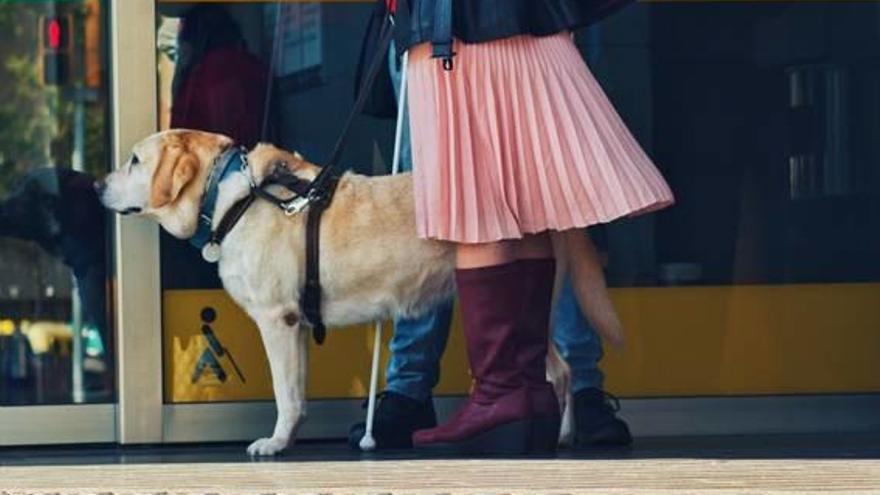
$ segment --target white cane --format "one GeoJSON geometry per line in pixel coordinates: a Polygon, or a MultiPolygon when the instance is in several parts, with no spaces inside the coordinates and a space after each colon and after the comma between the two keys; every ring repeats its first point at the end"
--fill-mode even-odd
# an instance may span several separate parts
{"type": "MultiPolygon", "coordinates": [[[[371,451],[375,449],[376,443],[372,433],[373,429],[380,354],[382,343],[382,322],[376,322],[371,371],[365,432],[359,444],[362,451],[371,451]]],[[[398,112],[392,163],[392,174],[399,173],[401,144],[402,139],[405,111],[407,88],[407,74],[408,52],[404,52],[402,59],[400,93],[398,101],[398,112]]]]}

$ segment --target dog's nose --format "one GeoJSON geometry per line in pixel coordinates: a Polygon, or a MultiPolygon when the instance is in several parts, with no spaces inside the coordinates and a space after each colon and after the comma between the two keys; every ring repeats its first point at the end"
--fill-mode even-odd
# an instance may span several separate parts
{"type": "Polygon", "coordinates": [[[93,187],[95,191],[98,195],[99,197],[103,195],[104,190],[106,189],[106,183],[102,180],[98,180],[93,183],[93,187]]]}

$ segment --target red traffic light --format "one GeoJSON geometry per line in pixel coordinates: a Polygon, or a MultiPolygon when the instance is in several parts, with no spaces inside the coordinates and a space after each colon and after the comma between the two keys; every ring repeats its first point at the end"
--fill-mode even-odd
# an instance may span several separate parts
{"type": "Polygon", "coordinates": [[[44,85],[54,85],[59,86],[68,84],[70,75],[71,39],[72,16],[68,15],[40,17],[40,24],[41,38],[39,47],[41,61],[42,81],[44,85]]]}
{"type": "Polygon", "coordinates": [[[61,46],[61,39],[62,35],[61,30],[62,30],[60,21],[56,18],[52,18],[47,24],[47,33],[48,47],[55,50],[59,49],[61,46]]]}
{"type": "Polygon", "coordinates": [[[41,20],[41,24],[43,41],[42,45],[45,50],[58,51],[64,51],[69,49],[71,22],[70,16],[59,16],[55,17],[46,17],[41,20]]]}

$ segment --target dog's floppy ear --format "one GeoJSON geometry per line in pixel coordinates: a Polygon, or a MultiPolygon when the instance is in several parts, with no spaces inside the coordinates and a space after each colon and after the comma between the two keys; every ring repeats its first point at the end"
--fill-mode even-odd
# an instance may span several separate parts
{"type": "Polygon", "coordinates": [[[199,161],[195,154],[185,151],[178,155],[176,160],[172,163],[162,162],[155,174],[150,199],[151,208],[159,208],[174,202],[179,196],[182,191],[196,176],[199,169],[199,161]]]}

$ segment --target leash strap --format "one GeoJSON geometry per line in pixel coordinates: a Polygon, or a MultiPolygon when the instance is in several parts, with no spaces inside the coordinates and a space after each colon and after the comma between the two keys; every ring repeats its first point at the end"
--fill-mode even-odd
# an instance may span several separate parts
{"type": "Polygon", "coordinates": [[[346,121],[330,157],[325,166],[314,180],[308,193],[309,206],[306,228],[306,280],[301,303],[305,315],[313,330],[313,338],[318,345],[322,344],[326,337],[326,328],[323,322],[321,306],[322,294],[320,279],[320,225],[323,214],[330,205],[341,175],[334,172],[350,135],[353,123],[357,115],[361,113],[370,91],[376,80],[382,65],[387,59],[387,54],[394,32],[393,18],[388,16],[382,26],[379,47],[367,73],[353,108],[346,121]]]}
{"type": "MultiPolygon", "coordinates": [[[[303,311],[313,330],[313,337],[316,343],[320,345],[326,340],[326,328],[323,322],[321,305],[322,297],[322,290],[320,282],[320,225],[323,214],[329,206],[332,198],[325,196],[323,200],[312,203],[307,213],[306,232],[306,280],[301,304],[303,311]]],[[[331,176],[329,184],[334,190],[339,180],[338,176],[331,176]]]]}
{"type": "Polygon", "coordinates": [[[258,197],[271,203],[286,213],[290,204],[297,199],[307,198],[311,188],[311,182],[301,179],[293,175],[274,173],[266,178],[261,185],[252,190],[258,197]],[[283,198],[275,195],[266,190],[267,186],[277,185],[281,186],[294,194],[293,197],[283,198]]]}
{"type": "Polygon", "coordinates": [[[394,33],[392,17],[388,16],[385,21],[380,31],[380,44],[375,56],[370,65],[363,82],[362,88],[344,125],[341,133],[326,164],[312,183],[313,194],[322,195],[332,195],[331,181],[330,177],[335,174],[335,169],[340,160],[346,144],[349,139],[355,118],[362,112],[370,91],[387,56],[387,51],[394,33]]]}
{"type": "Polygon", "coordinates": [[[224,240],[226,236],[238,222],[243,215],[256,199],[256,195],[252,193],[234,203],[227,213],[221,220],[212,236],[212,242],[219,244],[224,240]]]}

